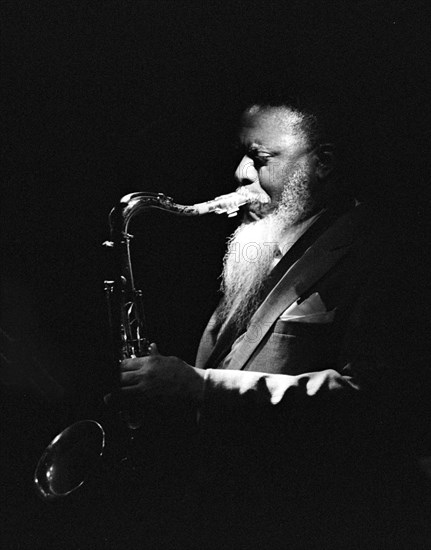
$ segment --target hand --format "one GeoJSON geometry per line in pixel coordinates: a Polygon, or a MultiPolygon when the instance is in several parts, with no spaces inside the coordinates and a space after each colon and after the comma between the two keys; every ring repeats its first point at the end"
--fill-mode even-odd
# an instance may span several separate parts
{"type": "Polygon", "coordinates": [[[205,370],[195,368],[176,357],[169,357],[160,355],[155,344],[151,344],[149,356],[123,360],[121,364],[121,383],[120,394],[123,399],[138,400],[142,399],[155,400],[166,397],[174,397],[183,399],[190,402],[198,402],[202,400],[205,370]]]}

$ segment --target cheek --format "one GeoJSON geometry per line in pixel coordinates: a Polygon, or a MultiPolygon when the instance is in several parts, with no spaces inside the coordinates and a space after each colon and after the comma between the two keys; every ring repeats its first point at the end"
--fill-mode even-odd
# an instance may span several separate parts
{"type": "Polygon", "coordinates": [[[262,187],[273,199],[279,196],[283,189],[284,185],[285,178],[283,168],[280,164],[274,164],[262,167],[259,172],[259,181],[262,187]]]}

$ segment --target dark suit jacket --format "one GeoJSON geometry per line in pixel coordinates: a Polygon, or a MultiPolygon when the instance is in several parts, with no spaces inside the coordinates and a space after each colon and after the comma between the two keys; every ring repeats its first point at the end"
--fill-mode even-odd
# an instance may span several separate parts
{"type": "MultiPolygon", "coordinates": [[[[409,251],[410,239],[393,225],[387,224],[380,213],[358,206],[314,230],[311,240],[308,231],[280,263],[265,299],[252,318],[248,332],[237,340],[229,322],[221,332],[213,316],[201,340],[196,365],[208,369],[204,403],[201,413],[201,431],[208,436],[207,479],[212,480],[212,505],[208,507],[230,525],[230,534],[237,528],[238,540],[248,540],[271,541],[272,547],[282,540],[292,548],[351,546],[356,536],[367,547],[379,548],[385,538],[392,549],[400,542],[399,525],[406,525],[404,504],[413,502],[406,480],[412,473],[399,458],[406,438],[417,422],[416,405],[422,400],[427,378],[428,362],[423,331],[423,284],[412,265],[419,258],[409,251]],[[334,312],[332,323],[307,323],[280,319],[281,314],[297,300],[304,300],[317,291],[328,312],[334,312]],[[222,495],[218,507],[214,504],[218,493],[222,495]],[[399,479],[403,479],[404,489],[400,490],[399,479]]],[[[416,528],[406,529],[410,543],[416,528]]]]}

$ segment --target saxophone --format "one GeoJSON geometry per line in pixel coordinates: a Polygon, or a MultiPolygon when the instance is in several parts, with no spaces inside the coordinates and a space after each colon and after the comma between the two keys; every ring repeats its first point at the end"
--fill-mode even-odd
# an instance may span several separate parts
{"type": "MultiPolygon", "coordinates": [[[[235,216],[242,205],[255,203],[260,205],[269,203],[269,197],[264,193],[255,192],[250,186],[244,186],[231,193],[220,196],[208,201],[188,206],[175,203],[173,199],[161,193],[137,192],[125,195],[109,214],[110,240],[102,243],[106,247],[114,251],[114,259],[115,279],[104,282],[112,344],[113,363],[119,383],[119,365],[124,358],[148,356],[150,343],[146,326],[142,295],[142,291],[135,288],[130,249],[131,236],[128,231],[130,221],[137,215],[149,209],[159,209],[182,216],[199,216],[209,213],[226,214],[230,217],[235,216]]],[[[53,439],[40,458],[34,473],[34,485],[40,497],[47,502],[61,499],[73,493],[82,486],[96,470],[106,450],[106,432],[97,420],[81,420],[69,426],[53,439]]],[[[127,412],[124,417],[132,440],[134,430],[140,427],[140,423],[134,419],[133,411],[127,412]]],[[[119,386],[114,391],[118,402],[119,386]]]]}

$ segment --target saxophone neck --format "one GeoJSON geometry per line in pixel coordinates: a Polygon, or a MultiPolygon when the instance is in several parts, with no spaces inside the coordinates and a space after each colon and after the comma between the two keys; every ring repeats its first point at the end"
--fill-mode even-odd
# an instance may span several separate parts
{"type": "Polygon", "coordinates": [[[266,193],[253,190],[248,186],[243,186],[231,193],[225,194],[208,201],[191,205],[183,205],[175,203],[173,199],[161,193],[141,192],[132,193],[124,196],[118,205],[111,210],[110,218],[111,233],[115,233],[123,235],[127,235],[128,226],[131,219],[136,215],[146,210],[154,208],[163,210],[175,214],[185,216],[195,216],[204,215],[210,213],[225,214],[229,217],[235,216],[242,205],[254,203],[261,204],[266,204],[270,203],[270,198],[266,193]]]}

